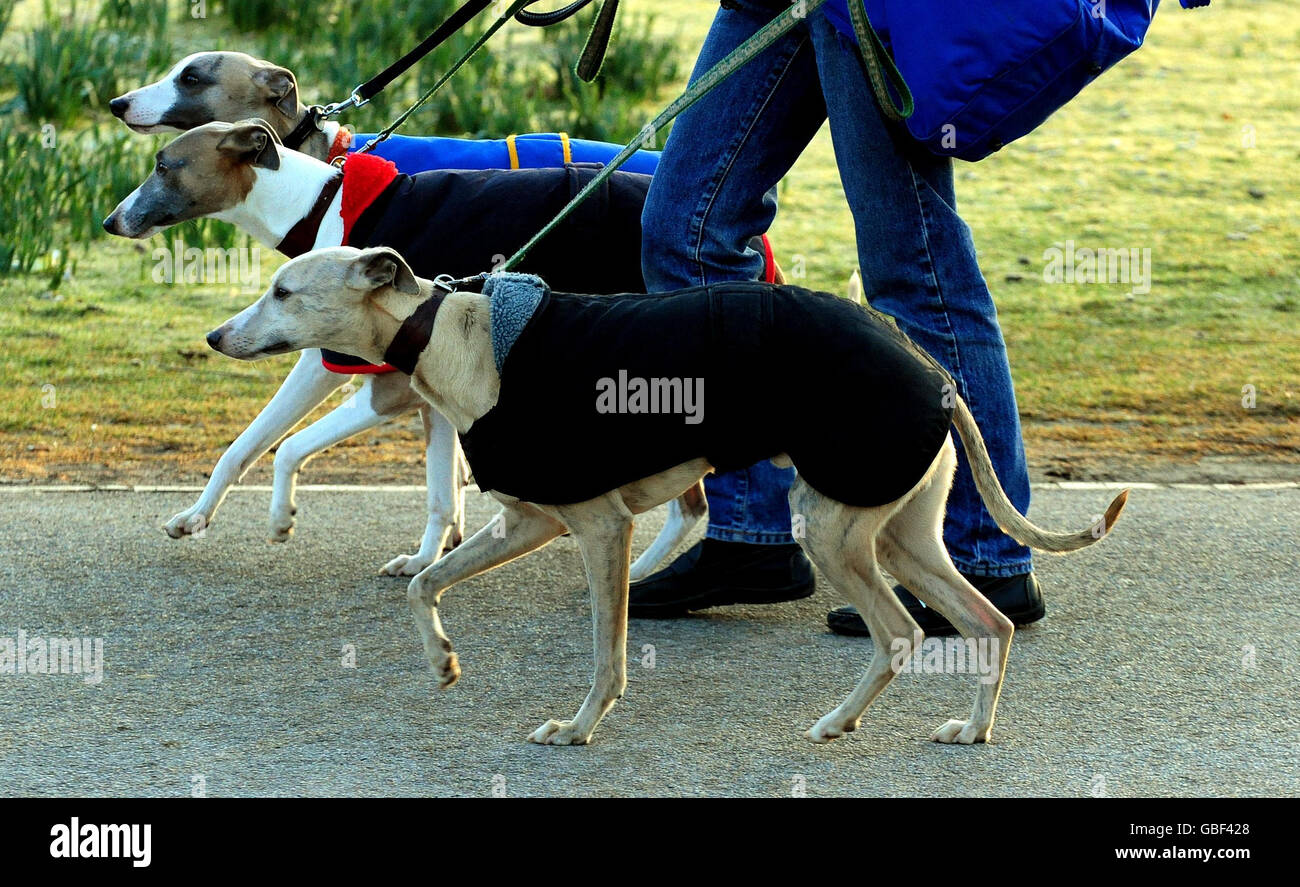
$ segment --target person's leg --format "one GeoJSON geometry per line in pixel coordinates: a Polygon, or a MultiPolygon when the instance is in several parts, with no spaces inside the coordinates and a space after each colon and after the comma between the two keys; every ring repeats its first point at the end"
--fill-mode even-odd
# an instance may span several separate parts
{"type": "MultiPolygon", "coordinates": [[[[855,220],[860,266],[866,295],[872,306],[894,317],[902,330],[950,371],[983,431],[993,465],[1012,502],[1023,512],[1029,507],[1030,489],[1016,402],[1005,347],[992,298],[979,269],[969,228],[956,211],[951,161],[918,149],[901,130],[886,125],[865,75],[856,46],[818,14],[809,23],[825,97],[841,179],[855,220]]],[[[970,577],[1023,577],[1032,571],[1030,551],[1000,531],[980,500],[958,439],[959,466],[948,504],[944,536],[952,559],[962,573],[970,577]]]]}
{"type": "MultiPolygon", "coordinates": [[[[776,187],[826,118],[807,30],[801,25],[682,114],[674,125],[654,177],[643,216],[643,273],[649,291],[656,292],[732,280],[759,279],[764,258],[748,246],[752,237],[767,231],[776,213],[776,187]]],[[[778,600],[811,592],[811,568],[792,540],[787,495],[794,473],[765,461],[747,469],[705,479],[710,516],[705,544],[695,546],[670,567],[632,586],[632,615],[674,615],[685,611],[684,595],[710,606],[728,600],[778,600]],[[740,593],[719,587],[719,583],[743,586],[740,593]]],[[[728,0],[718,12],[692,74],[697,78],[788,5],[780,0],[728,0]]]]}

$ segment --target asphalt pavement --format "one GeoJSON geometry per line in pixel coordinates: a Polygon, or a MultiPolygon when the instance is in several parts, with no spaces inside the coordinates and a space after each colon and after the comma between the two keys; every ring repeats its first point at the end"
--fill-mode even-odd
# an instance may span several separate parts
{"type": "MultiPolygon", "coordinates": [[[[631,621],[629,689],[587,747],[555,748],[526,744],[525,736],[548,717],[570,718],[586,691],[591,665],[590,617],[578,550],[570,538],[449,591],[440,612],[464,670],[458,686],[440,693],[427,670],[400,580],[376,575],[377,567],[413,544],[423,524],[421,493],[408,489],[302,490],[297,535],[286,545],[266,542],[266,491],[237,489],[202,539],[168,540],[159,526],[195,496],[187,492],[0,491],[0,796],[377,795],[1120,796],[1300,795],[1300,562],[1300,488],[1138,487],[1113,536],[1083,553],[1037,560],[1049,616],[1016,634],[992,745],[957,748],[926,741],[933,727],[969,711],[976,678],[966,674],[902,674],[867,714],[859,731],[827,746],[813,746],[799,735],[846,694],[870,656],[870,642],[830,635],[823,614],[840,601],[824,583],[810,600],[770,607],[732,607],[674,621],[631,621]],[[93,672],[95,641],[102,643],[102,675],[22,672],[2,654],[23,638],[89,640],[81,670],[93,672]]],[[[1085,526],[1114,494],[1106,489],[1036,488],[1031,517],[1057,530],[1085,526]]],[[[486,496],[472,494],[468,523],[477,528],[495,511],[486,496]]],[[[652,538],[662,517],[654,512],[638,524],[637,550],[652,538]]]]}

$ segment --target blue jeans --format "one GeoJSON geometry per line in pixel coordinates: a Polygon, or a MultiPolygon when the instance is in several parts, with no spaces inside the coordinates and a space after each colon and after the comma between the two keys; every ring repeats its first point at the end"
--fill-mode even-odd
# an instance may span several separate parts
{"type": "MultiPolygon", "coordinates": [[[[920,151],[882,118],[853,44],[817,12],[680,116],[668,139],[643,212],[643,272],[650,292],[761,277],[763,258],[747,246],[750,237],[767,231],[777,213],[776,187],[828,117],[843,188],[855,221],[859,263],[868,300],[875,308],[893,316],[902,330],[951,372],[985,436],[994,467],[1012,502],[1023,513],[1029,508],[1030,490],[1017,408],[1005,347],[992,298],[978,266],[970,231],[956,211],[951,161],[920,151]]],[[[747,469],[708,478],[709,538],[765,544],[792,543],[787,495],[795,473],[763,461],[747,469]]],[[[1031,553],[999,530],[976,492],[959,438],[959,468],[949,500],[944,536],[957,569],[972,575],[1010,576],[1031,570],[1031,553]]],[[[785,5],[779,0],[728,0],[715,18],[692,75],[700,75],[766,23],[785,5]]],[[[863,470],[889,470],[889,466],[863,466],[863,470]]]]}

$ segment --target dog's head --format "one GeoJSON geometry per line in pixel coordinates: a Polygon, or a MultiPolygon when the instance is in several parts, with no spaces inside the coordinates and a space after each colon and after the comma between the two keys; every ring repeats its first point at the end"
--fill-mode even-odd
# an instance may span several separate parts
{"type": "Polygon", "coordinates": [[[113,99],[109,110],[134,131],[144,133],[185,131],[212,122],[234,122],[251,118],[265,119],[282,137],[291,130],[301,113],[297,84],[292,71],[238,52],[198,52],[181,60],[163,79],[113,99]]]}
{"type": "Polygon", "coordinates": [[[123,200],[103,222],[105,230],[112,234],[138,239],[146,238],[162,229],[186,220],[216,215],[242,202],[252,188],[259,170],[277,170],[280,165],[280,146],[278,138],[269,124],[261,120],[246,120],[235,124],[211,123],[186,132],[156,153],[154,169],[145,181],[123,200]]]}
{"type": "Polygon", "coordinates": [[[394,250],[384,247],[361,250],[350,247],[332,247],[311,252],[289,261],[276,272],[268,289],[258,301],[207,335],[208,345],[225,355],[242,360],[255,360],[272,355],[314,347],[341,351],[378,362],[389,344],[379,332],[378,316],[388,312],[375,303],[392,290],[407,296],[419,296],[421,285],[404,259],[394,250]]]}

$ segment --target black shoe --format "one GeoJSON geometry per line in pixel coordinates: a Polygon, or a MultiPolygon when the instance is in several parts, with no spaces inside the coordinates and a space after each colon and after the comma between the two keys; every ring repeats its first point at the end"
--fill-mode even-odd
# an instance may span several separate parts
{"type": "MultiPolygon", "coordinates": [[[[997,577],[962,575],[1017,626],[1028,624],[1042,619],[1045,614],[1045,606],[1039,585],[1033,572],[1007,577],[997,577]]],[[[900,600],[925,633],[932,636],[957,634],[956,629],[935,610],[928,608],[903,586],[897,584],[894,589],[900,600]]],[[[847,606],[830,611],[827,616],[829,629],[838,634],[856,636],[870,636],[866,624],[853,606],[847,606]]]]}
{"type": "Polygon", "coordinates": [[[684,615],[690,611],[731,604],[768,604],[796,600],[811,596],[816,586],[811,564],[797,544],[765,545],[729,542],[706,538],[685,552],[667,567],[630,586],[629,615],[638,618],[670,618],[684,615]]]}

